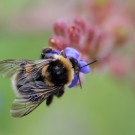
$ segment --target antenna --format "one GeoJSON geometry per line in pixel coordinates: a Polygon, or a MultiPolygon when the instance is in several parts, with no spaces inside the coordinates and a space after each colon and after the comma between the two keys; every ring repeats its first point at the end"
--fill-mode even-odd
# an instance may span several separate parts
{"type": "Polygon", "coordinates": [[[80,69],[92,64],[95,64],[93,63],[97,62],[97,60],[94,60],[94,61],[87,64],[81,67],[80,68],[80,69]]]}
{"type": "MultiPolygon", "coordinates": [[[[81,67],[80,68],[80,69],[92,64],[95,64],[93,63],[97,62],[97,60],[94,60],[94,61],[87,64],[81,67]]],[[[79,83],[81,90],[82,88],[82,86],[80,76],[79,72],[78,73],[79,83]]]]}

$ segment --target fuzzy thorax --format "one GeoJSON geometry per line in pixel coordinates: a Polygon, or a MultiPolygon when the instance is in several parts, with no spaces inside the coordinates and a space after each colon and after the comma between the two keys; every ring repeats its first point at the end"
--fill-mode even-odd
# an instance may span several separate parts
{"type": "Polygon", "coordinates": [[[72,81],[74,76],[74,72],[71,62],[67,59],[60,55],[54,55],[53,58],[52,62],[50,62],[50,64],[46,66],[42,69],[42,76],[45,78],[45,82],[48,83],[49,87],[50,86],[61,84],[59,85],[63,84],[65,86],[66,86],[70,85],[72,81]],[[57,77],[51,72],[55,71],[55,67],[59,67],[60,69],[58,70],[62,71],[60,70],[64,70],[62,74],[61,73],[59,77],[59,74],[57,77]]]}

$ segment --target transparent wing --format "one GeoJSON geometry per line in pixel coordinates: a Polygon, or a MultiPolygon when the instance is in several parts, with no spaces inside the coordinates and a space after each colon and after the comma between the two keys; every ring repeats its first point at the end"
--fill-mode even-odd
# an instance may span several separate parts
{"type": "Polygon", "coordinates": [[[30,113],[42,103],[46,98],[52,94],[56,93],[58,90],[63,88],[63,86],[55,86],[51,87],[47,86],[44,82],[38,81],[34,81],[36,82],[31,82],[24,85],[25,86],[20,87],[18,91],[19,91],[19,95],[14,101],[12,105],[11,114],[14,117],[18,118],[28,115],[30,113]]]}
{"type": "MultiPolygon", "coordinates": [[[[8,60],[0,61],[0,74],[1,72],[3,76],[6,77],[12,77],[17,71],[22,70],[27,68],[28,70],[30,66],[31,68],[32,66],[31,71],[34,70],[35,67],[39,68],[43,66],[44,64],[48,64],[50,61],[49,59],[43,60],[34,60],[36,61],[32,60],[34,61],[30,60],[20,60],[10,59],[12,60],[8,60]]],[[[36,73],[35,74],[36,76],[36,73]]]]}
{"type": "Polygon", "coordinates": [[[20,118],[28,114],[34,110],[39,104],[30,102],[29,103],[28,99],[24,99],[23,97],[17,97],[14,101],[12,105],[12,109],[10,110],[11,116],[16,118],[20,118]]]}

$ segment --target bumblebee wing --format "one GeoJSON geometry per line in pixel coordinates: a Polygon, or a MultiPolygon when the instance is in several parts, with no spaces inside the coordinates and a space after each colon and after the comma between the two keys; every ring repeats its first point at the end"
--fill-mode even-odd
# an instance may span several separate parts
{"type": "Polygon", "coordinates": [[[20,67],[20,65],[22,62],[23,61],[15,60],[3,60],[5,61],[0,61],[0,74],[1,72],[4,77],[8,76],[12,76],[20,67]]]}
{"type": "Polygon", "coordinates": [[[12,77],[16,72],[25,67],[25,68],[27,67],[31,67],[36,66],[38,68],[43,65],[49,63],[50,60],[49,59],[43,60],[34,60],[36,61],[32,60],[19,60],[12,59],[8,60],[0,61],[0,74],[1,72],[3,76],[6,77],[12,77]]]}
{"type": "Polygon", "coordinates": [[[36,108],[48,97],[54,93],[58,90],[64,87],[60,86],[56,86],[50,87],[48,86],[44,83],[40,81],[34,81],[36,82],[31,82],[24,85],[25,86],[20,87],[18,91],[19,91],[19,95],[17,97],[14,101],[12,105],[11,114],[13,117],[20,118],[29,114],[30,113],[36,108]]]}
{"type": "Polygon", "coordinates": [[[10,109],[11,116],[16,118],[20,118],[28,114],[33,111],[36,107],[38,107],[39,104],[30,102],[29,101],[28,99],[24,99],[23,97],[17,97],[13,102],[12,107],[11,111],[10,109]]]}

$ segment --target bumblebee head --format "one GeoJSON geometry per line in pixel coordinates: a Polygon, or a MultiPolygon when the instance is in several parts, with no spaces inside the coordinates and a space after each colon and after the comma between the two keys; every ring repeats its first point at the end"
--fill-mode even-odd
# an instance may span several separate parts
{"type": "Polygon", "coordinates": [[[46,71],[43,74],[43,75],[50,84],[59,85],[67,85],[67,86],[72,82],[74,75],[74,70],[73,70],[71,62],[67,59],[65,58],[61,55],[55,55],[57,54],[53,55],[51,62],[49,63],[47,67],[44,71],[46,71]]]}
{"type": "Polygon", "coordinates": [[[56,79],[63,75],[66,71],[67,73],[67,69],[66,68],[60,60],[56,59],[54,59],[50,64],[48,68],[49,71],[51,75],[52,76],[56,79]]]}

